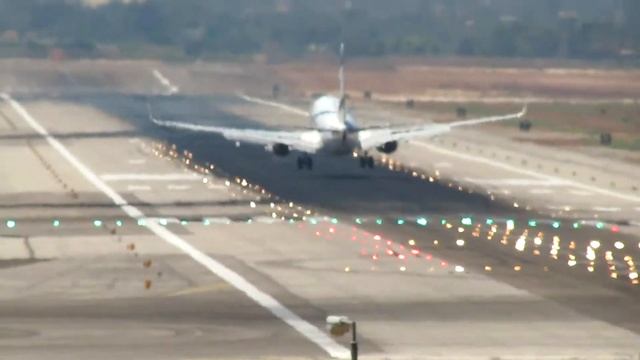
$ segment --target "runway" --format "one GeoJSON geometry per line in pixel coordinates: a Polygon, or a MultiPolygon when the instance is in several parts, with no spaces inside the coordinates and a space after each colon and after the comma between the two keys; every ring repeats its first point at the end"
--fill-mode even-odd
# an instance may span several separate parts
{"type": "MultiPolygon", "coordinates": [[[[588,216],[550,213],[533,200],[545,195],[528,191],[525,199],[500,194],[494,187],[526,188],[562,186],[566,183],[537,182],[476,168],[477,175],[460,173],[462,160],[425,151],[411,154],[414,144],[372,170],[359,169],[354,158],[317,158],[314,172],[297,171],[294,157],[277,158],[260,147],[231,143],[215,136],[159,128],[149,121],[145,104],[150,101],[156,116],[171,120],[239,127],[271,127],[305,121],[288,110],[245,101],[233,89],[205,88],[206,81],[180,67],[159,69],[162,82],[149,66],[144,75],[134,71],[144,64],[97,67],[96,74],[137,74],[130,80],[102,85],[73,74],[85,71],[83,66],[67,68],[67,77],[37,77],[28,67],[17,74],[32,79],[31,91],[14,91],[11,97],[102,182],[146,215],[144,224],[128,216],[38,134],[7,101],[1,105],[0,138],[4,165],[0,214],[4,265],[0,273],[4,290],[0,306],[0,347],[8,358],[111,358],[115,356],[158,359],[249,358],[326,358],[332,354],[239,288],[166,241],[148,226],[155,223],[242,277],[314,328],[323,331],[326,314],[344,314],[358,320],[363,357],[376,359],[541,358],[615,359],[637,357],[640,328],[632,315],[640,309],[633,273],[640,248],[637,236],[613,223],[588,216]]],[[[338,348],[346,349],[348,339],[336,339],[338,348]]],[[[438,146],[452,142],[446,138],[438,146]]]]}

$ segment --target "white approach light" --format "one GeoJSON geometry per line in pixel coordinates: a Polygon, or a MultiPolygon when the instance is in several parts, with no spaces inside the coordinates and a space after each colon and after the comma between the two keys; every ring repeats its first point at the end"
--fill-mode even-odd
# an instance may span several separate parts
{"type": "Polygon", "coordinates": [[[515,246],[516,250],[520,251],[521,252],[525,250],[526,242],[526,238],[523,236],[521,236],[516,242],[515,246]]]}

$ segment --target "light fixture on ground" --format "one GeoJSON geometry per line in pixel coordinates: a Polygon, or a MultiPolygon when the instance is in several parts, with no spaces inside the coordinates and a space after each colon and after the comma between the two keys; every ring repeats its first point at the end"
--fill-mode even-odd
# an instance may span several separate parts
{"type": "Polygon", "coordinates": [[[357,360],[358,356],[358,349],[356,323],[357,322],[353,321],[346,316],[329,315],[326,319],[327,328],[331,335],[339,337],[347,333],[351,330],[352,334],[351,349],[351,360],[357,360]]]}

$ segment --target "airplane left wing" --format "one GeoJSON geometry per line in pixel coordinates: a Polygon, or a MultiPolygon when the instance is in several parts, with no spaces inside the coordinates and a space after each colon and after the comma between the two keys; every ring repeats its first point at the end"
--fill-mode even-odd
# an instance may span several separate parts
{"type": "Polygon", "coordinates": [[[445,124],[437,123],[432,123],[421,125],[366,129],[359,131],[358,136],[362,150],[368,150],[377,147],[389,142],[410,140],[414,138],[427,137],[434,137],[448,132],[457,127],[472,126],[480,124],[518,119],[524,117],[527,111],[526,105],[521,112],[512,114],[480,118],[454,122],[445,124]]]}
{"type": "Polygon", "coordinates": [[[314,153],[322,146],[322,135],[317,131],[280,131],[249,129],[242,129],[212,126],[188,123],[159,120],[150,115],[151,120],[156,124],[160,126],[197,132],[213,133],[218,134],[229,140],[269,146],[277,144],[283,144],[289,146],[292,150],[296,150],[309,153],[314,153]]]}

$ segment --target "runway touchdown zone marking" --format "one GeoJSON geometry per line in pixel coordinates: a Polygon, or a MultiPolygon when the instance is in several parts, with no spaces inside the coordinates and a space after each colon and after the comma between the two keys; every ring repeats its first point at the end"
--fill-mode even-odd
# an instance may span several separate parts
{"type": "MultiPolygon", "coordinates": [[[[263,292],[240,275],[216,260],[202,252],[180,237],[155,221],[148,221],[146,226],[151,232],[188,255],[194,260],[250,298],[264,308],[296,330],[306,338],[317,345],[334,358],[348,358],[350,353],[345,347],[339,344],[325,333],[315,326],[298,316],[267,293],[263,292]]],[[[11,106],[16,113],[54,149],[93,185],[108,197],[130,217],[136,220],[146,217],[137,207],[128,204],[126,200],[96,175],[89,167],[84,164],[59,141],[50,134],[21,104],[5,93],[0,93],[0,97],[11,106]]]]}
{"type": "Polygon", "coordinates": [[[99,177],[103,180],[107,182],[128,181],[160,181],[158,182],[167,181],[202,181],[202,178],[194,174],[178,173],[147,174],[135,173],[130,174],[104,174],[99,177]]]}

